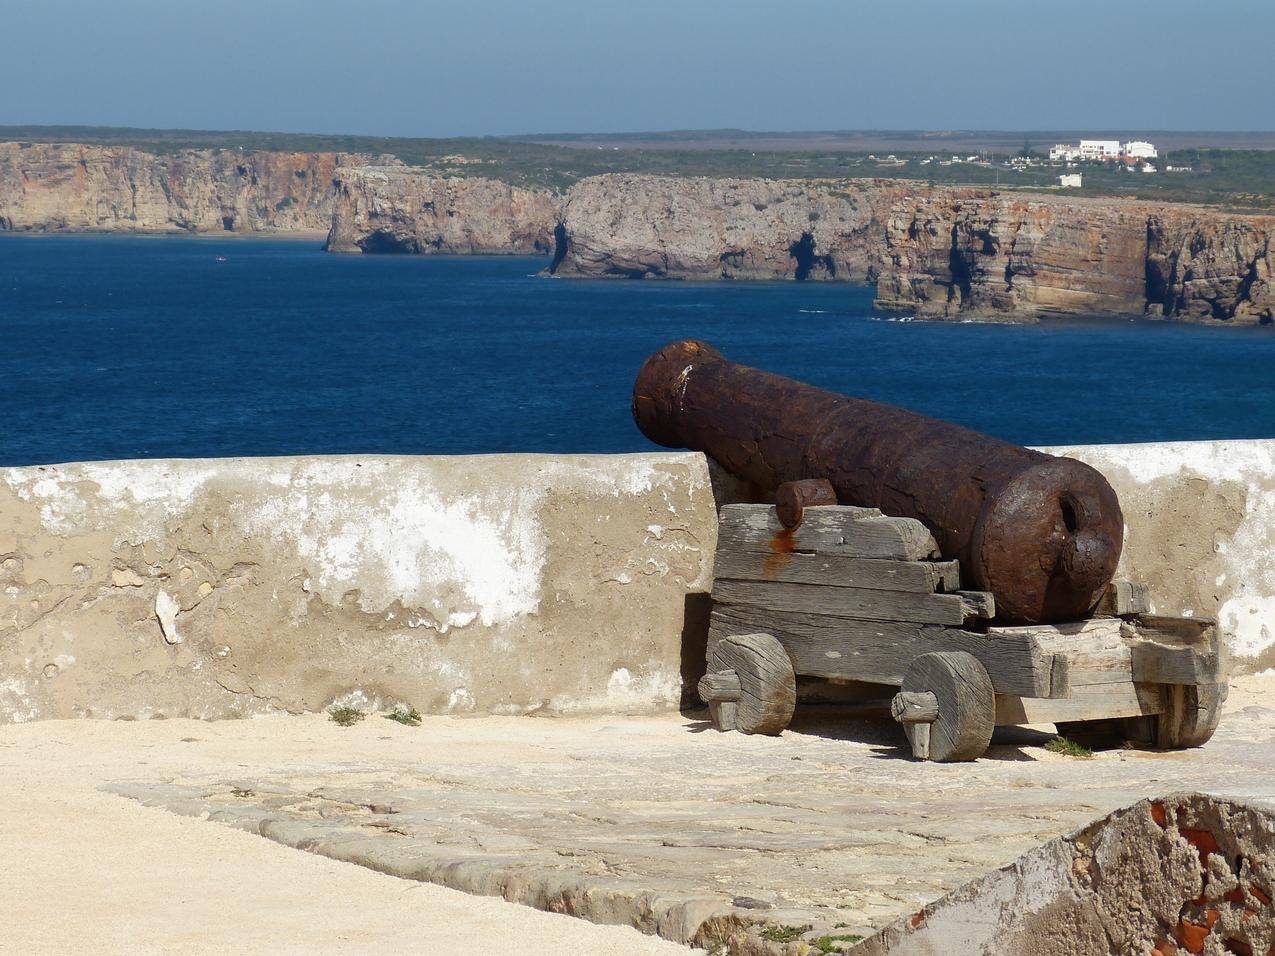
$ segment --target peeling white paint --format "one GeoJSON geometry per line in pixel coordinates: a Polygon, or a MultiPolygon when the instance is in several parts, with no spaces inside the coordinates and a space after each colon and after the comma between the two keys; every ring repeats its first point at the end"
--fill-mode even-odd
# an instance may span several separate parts
{"type": "Polygon", "coordinates": [[[1224,603],[1218,613],[1218,623],[1230,637],[1230,646],[1233,654],[1240,657],[1253,657],[1275,644],[1275,596],[1259,596],[1237,595],[1224,603]]]}
{"type": "Polygon", "coordinates": [[[371,713],[382,709],[383,702],[381,696],[374,694],[370,694],[360,688],[355,688],[331,700],[324,709],[325,711],[337,708],[351,708],[366,713],[371,713]]]}
{"type": "Polygon", "coordinates": [[[182,644],[183,638],[177,628],[176,617],[181,608],[180,602],[163,590],[157,592],[155,600],[155,614],[159,622],[164,640],[170,645],[182,644]]]}
{"type": "Polygon", "coordinates": [[[454,689],[449,697],[446,709],[449,711],[473,711],[476,705],[473,696],[467,688],[462,687],[454,689]]]}
{"type": "Polygon", "coordinates": [[[340,603],[345,593],[358,589],[361,609],[381,614],[396,602],[420,609],[442,597],[448,607],[436,622],[440,627],[458,627],[478,618],[486,627],[538,610],[541,572],[545,561],[545,544],[537,513],[542,496],[539,488],[518,488],[485,497],[474,494],[447,499],[426,476],[409,474],[366,497],[322,491],[312,496],[304,490],[314,486],[314,477],[303,470],[290,491],[243,505],[243,521],[248,531],[291,544],[305,561],[314,563],[309,587],[330,603],[340,603]]]}
{"type": "Polygon", "coordinates": [[[17,677],[0,678],[0,713],[13,723],[22,723],[37,719],[40,715],[40,709],[30,697],[25,681],[17,677]]]}
{"type": "Polygon", "coordinates": [[[594,695],[574,697],[559,695],[550,700],[550,709],[563,713],[640,713],[677,706],[681,695],[680,673],[656,671],[636,677],[627,667],[618,667],[611,673],[604,691],[594,695]]]}

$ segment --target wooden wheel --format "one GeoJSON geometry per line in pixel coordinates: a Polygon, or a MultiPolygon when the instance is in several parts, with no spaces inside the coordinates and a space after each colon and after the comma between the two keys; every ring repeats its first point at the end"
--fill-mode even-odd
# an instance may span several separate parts
{"type": "Polygon", "coordinates": [[[915,757],[940,762],[971,761],[982,755],[989,745],[995,724],[995,698],[992,683],[981,663],[966,652],[933,652],[918,656],[908,666],[900,693],[893,699],[892,710],[895,718],[903,724],[915,757]]]}
{"type": "Polygon", "coordinates": [[[727,637],[717,642],[709,653],[708,672],[699,684],[699,695],[708,704],[714,725],[721,731],[737,730],[746,734],[778,735],[787,727],[792,717],[796,700],[796,684],[793,666],[782,644],[769,634],[759,633],[727,637]]]}
{"type": "Polygon", "coordinates": [[[1167,710],[1154,718],[1152,741],[1156,747],[1167,749],[1183,749],[1201,746],[1209,740],[1215,731],[1228,690],[1227,683],[1189,685],[1167,685],[1165,689],[1167,710]]]}

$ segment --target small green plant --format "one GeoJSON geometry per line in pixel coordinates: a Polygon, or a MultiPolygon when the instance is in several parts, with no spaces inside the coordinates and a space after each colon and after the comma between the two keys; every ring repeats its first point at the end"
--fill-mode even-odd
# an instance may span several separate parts
{"type": "Polygon", "coordinates": [[[365,715],[362,711],[354,707],[344,705],[331,707],[328,711],[330,719],[338,725],[344,727],[351,726],[364,719],[365,715]]]}
{"type": "Polygon", "coordinates": [[[400,705],[389,713],[384,715],[388,719],[397,722],[406,726],[419,726],[422,720],[421,716],[415,708],[400,705]]]}
{"type": "Polygon", "coordinates": [[[764,939],[773,942],[785,943],[795,941],[800,938],[802,934],[810,930],[812,926],[808,924],[801,926],[769,926],[762,930],[759,935],[764,939]]]}
{"type": "Polygon", "coordinates": [[[1085,746],[1062,736],[1058,736],[1050,740],[1044,745],[1046,750],[1053,753],[1084,759],[1088,759],[1094,756],[1093,751],[1085,746]]]}
{"type": "Polygon", "coordinates": [[[838,934],[821,936],[811,941],[811,945],[821,953],[837,953],[842,952],[844,948],[843,944],[855,944],[866,938],[857,934],[838,934]]]}
{"type": "Polygon", "coordinates": [[[231,791],[232,795],[238,798],[247,798],[255,796],[255,792],[251,788],[233,787],[231,791]]]}

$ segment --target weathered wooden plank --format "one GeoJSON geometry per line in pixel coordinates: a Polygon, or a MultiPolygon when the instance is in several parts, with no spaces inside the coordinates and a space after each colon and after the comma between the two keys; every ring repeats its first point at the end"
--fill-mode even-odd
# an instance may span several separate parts
{"type": "Polygon", "coordinates": [[[1141,614],[1123,623],[1125,633],[1162,644],[1215,648],[1219,647],[1220,641],[1216,620],[1205,617],[1175,617],[1159,615],[1141,614]]]}
{"type": "Polygon", "coordinates": [[[1071,681],[1074,686],[1120,683],[1132,680],[1136,682],[1189,685],[1218,683],[1226,677],[1218,656],[1199,653],[1189,648],[1166,647],[1146,642],[1135,642],[1127,648],[1123,665],[1107,668],[1082,667],[1071,672],[1071,681]]]}
{"type": "Polygon", "coordinates": [[[995,602],[994,595],[990,592],[963,590],[954,591],[975,612],[970,616],[989,620],[995,617],[995,602]]]}
{"type": "Polygon", "coordinates": [[[1068,641],[1081,642],[1097,638],[1118,638],[1121,633],[1122,621],[1104,618],[1050,625],[1046,624],[989,627],[989,634],[1011,636],[1019,636],[1028,635],[1037,636],[1058,644],[1064,644],[1068,641]]]}
{"type": "Polygon", "coordinates": [[[1131,680],[1131,661],[1128,642],[1124,639],[1120,619],[1109,618],[1054,625],[1037,625],[988,628],[989,636],[1023,638],[1032,637],[1059,659],[1066,662],[1067,680],[1071,687],[1094,683],[1111,683],[1131,680]]]}
{"type": "Polygon", "coordinates": [[[997,725],[1052,723],[1147,715],[1163,713],[1166,709],[1165,694],[1166,688],[1158,684],[1126,683],[1073,686],[1069,697],[1049,700],[996,694],[996,721],[997,725]]]}
{"type": "Polygon", "coordinates": [[[1117,578],[1108,585],[1094,612],[1095,616],[1113,616],[1120,617],[1147,613],[1149,609],[1149,600],[1148,591],[1145,585],[1117,578]]]}
{"type": "Polygon", "coordinates": [[[714,576],[716,580],[771,581],[924,593],[959,590],[959,564],[955,561],[907,561],[849,557],[844,555],[818,554],[795,552],[732,551],[719,549],[715,558],[714,576]]]}
{"type": "Polygon", "coordinates": [[[1069,681],[1073,687],[1130,682],[1176,684],[1208,684],[1223,680],[1226,668],[1225,654],[1212,621],[1183,618],[1139,617],[1128,620],[1105,618],[1060,625],[1040,625],[989,629],[990,635],[1036,635],[1049,650],[1068,661],[1069,681]]]}
{"type": "Polygon", "coordinates": [[[865,621],[799,612],[785,612],[744,605],[715,605],[711,616],[710,643],[729,635],[762,631],[772,634],[784,645],[798,674],[820,678],[850,680],[901,686],[908,664],[918,655],[933,651],[967,651],[982,663],[998,691],[1030,697],[1043,697],[1068,693],[1067,671],[1036,638],[992,637],[959,629],[889,621],[865,621]]]}
{"type": "Polygon", "coordinates": [[[777,582],[721,580],[715,581],[712,593],[714,602],[762,607],[780,611],[814,613],[865,620],[902,621],[959,626],[967,620],[982,615],[987,604],[974,603],[958,594],[929,594],[777,582]]]}
{"type": "Polygon", "coordinates": [[[724,506],[719,514],[718,551],[760,551],[765,553],[804,552],[899,560],[918,560],[938,556],[938,547],[933,537],[921,523],[913,519],[882,516],[877,510],[838,506],[820,506],[804,509],[802,525],[792,530],[786,529],[779,520],[773,506],[737,504],[724,506]]]}
{"type": "Polygon", "coordinates": [[[1134,679],[1172,684],[1212,684],[1225,682],[1229,666],[1229,658],[1215,621],[1207,618],[1189,618],[1142,615],[1124,621],[1122,632],[1130,644],[1134,679]]]}

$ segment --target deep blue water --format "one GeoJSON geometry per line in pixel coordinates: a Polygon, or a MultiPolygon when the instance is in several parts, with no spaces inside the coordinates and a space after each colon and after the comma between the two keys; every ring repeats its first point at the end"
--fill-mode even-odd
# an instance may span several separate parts
{"type": "Polygon", "coordinates": [[[875,318],[868,287],[806,283],[695,283],[552,280],[534,276],[542,261],[522,258],[345,257],[328,255],[309,243],[234,239],[0,236],[0,464],[112,458],[337,453],[615,452],[650,448],[629,417],[629,389],[643,358],[673,338],[696,337],[712,342],[730,358],[853,394],[903,405],[1026,444],[1275,436],[1275,336],[1270,329],[1217,328],[1137,322],[1055,321],[1031,327],[884,321],[875,318]]]}

